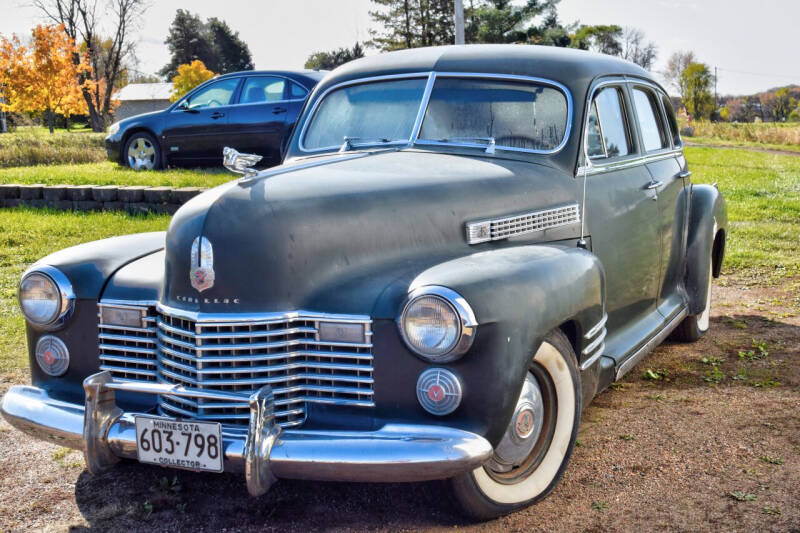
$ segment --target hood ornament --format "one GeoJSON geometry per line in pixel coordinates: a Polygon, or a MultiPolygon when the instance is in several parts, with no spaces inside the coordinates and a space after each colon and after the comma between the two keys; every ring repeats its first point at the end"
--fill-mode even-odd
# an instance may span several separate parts
{"type": "Polygon", "coordinates": [[[199,292],[206,290],[214,286],[215,274],[213,267],[213,250],[210,241],[206,238],[201,236],[194,239],[191,248],[191,259],[190,280],[191,286],[199,292]]]}
{"type": "Polygon", "coordinates": [[[257,175],[258,171],[252,168],[255,165],[262,160],[262,156],[254,154],[243,154],[234,149],[226,146],[223,150],[223,164],[228,170],[236,173],[243,174],[246,179],[257,175]]]}

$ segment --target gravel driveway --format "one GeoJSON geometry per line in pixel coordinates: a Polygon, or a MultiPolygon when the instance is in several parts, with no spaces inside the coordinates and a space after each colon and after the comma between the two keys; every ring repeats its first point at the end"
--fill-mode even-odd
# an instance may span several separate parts
{"type": "MultiPolygon", "coordinates": [[[[533,508],[484,524],[471,524],[461,519],[448,499],[443,483],[371,485],[280,481],[264,498],[249,498],[242,477],[169,471],[128,462],[101,476],[91,477],[84,469],[80,454],[29,439],[0,421],[0,530],[80,530],[84,528],[159,531],[194,530],[225,531],[270,530],[310,531],[314,530],[499,529],[514,531],[638,531],[668,530],[701,531],[800,531],[800,289],[800,279],[772,289],[748,286],[744,280],[723,278],[715,290],[711,333],[695,345],[665,344],[630,373],[623,382],[603,393],[584,411],[578,446],[562,483],[549,498],[533,508]]],[[[0,376],[0,391],[26,376],[0,376]]]]}

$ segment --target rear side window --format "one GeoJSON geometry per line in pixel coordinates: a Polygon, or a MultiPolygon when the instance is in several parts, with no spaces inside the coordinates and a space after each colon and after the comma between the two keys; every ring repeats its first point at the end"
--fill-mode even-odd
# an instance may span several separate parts
{"type": "Polygon", "coordinates": [[[587,148],[588,154],[591,159],[609,158],[630,155],[632,148],[629,131],[625,114],[621,90],[617,87],[608,87],[599,91],[595,97],[590,112],[588,129],[587,148]]]}
{"type": "Polygon", "coordinates": [[[286,82],[283,78],[271,77],[251,77],[246,79],[242,92],[240,103],[264,103],[275,102],[284,100],[284,91],[286,82]]]}
{"type": "Polygon", "coordinates": [[[676,116],[674,110],[668,97],[662,94],[661,96],[664,109],[667,117],[667,121],[673,141],[674,146],[681,146],[681,141],[676,116]]]}
{"type": "Polygon", "coordinates": [[[641,133],[645,152],[658,150],[669,147],[669,140],[662,122],[658,104],[654,94],[648,90],[640,88],[634,88],[633,93],[634,103],[641,133]]]}
{"type": "Polygon", "coordinates": [[[308,92],[305,88],[300,85],[290,81],[289,99],[300,99],[305,98],[308,92]]]}

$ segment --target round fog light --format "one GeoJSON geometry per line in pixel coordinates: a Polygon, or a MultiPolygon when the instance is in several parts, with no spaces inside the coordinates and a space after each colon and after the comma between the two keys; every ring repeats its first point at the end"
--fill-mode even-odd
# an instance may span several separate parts
{"type": "Polygon", "coordinates": [[[69,365],[69,353],[65,344],[59,338],[49,335],[47,335],[40,338],[36,346],[35,355],[38,364],[43,371],[50,376],[57,377],[65,374],[69,365]]]}
{"type": "Polygon", "coordinates": [[[423,408],[430,413],[439,416],[447,415],[455,411],[460,404],[462,397],[462,387],[459,378],[451,371],[440,368],[430,368],[420,374],[417,384],[417,398],[423,408]]]}

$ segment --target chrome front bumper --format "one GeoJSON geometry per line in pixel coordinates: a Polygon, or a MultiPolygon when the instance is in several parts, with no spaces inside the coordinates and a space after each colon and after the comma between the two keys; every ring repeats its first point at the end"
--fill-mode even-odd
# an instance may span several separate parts
{"type": "MultiPolygon", "coordinates": [[[[441,426],[388,424],[375,431],[313,430],[281,430],[274,422],[272,391],[265,386],[251,396],[242,398],[250,405],[250,423],[247,432],[227,432],[223,425],[224,471],[244,472],[249,492],[255,496],[265,493],[277,478],[365,482],[394,481],[419,481],[448,478],[481,465],[493,454],[492,446],[483,437],[469,432],[441,426]]],[[[86,400],[84,406],[53,399],[42,389],[30,386],[14,386],[4,395],[0,411],[10,424],[36,438],[83,451],[88,470],[97,473],[114,465],[120,458],[137,459],[134,413],[124,413],[115,402],[115,390],[122,390],[144,393],[182,395],[181,387],[152,383],[115,382],[107,371],[86,378],[84,385],[86,400]]]]}

